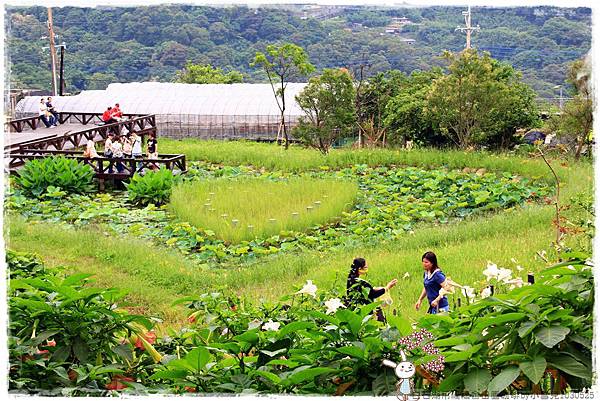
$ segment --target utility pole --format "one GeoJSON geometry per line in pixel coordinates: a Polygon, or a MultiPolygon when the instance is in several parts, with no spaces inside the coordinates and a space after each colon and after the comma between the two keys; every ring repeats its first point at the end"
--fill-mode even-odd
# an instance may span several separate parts
{"type": "Polygon", "coordinates": [[[52,81],[52,87],[53,95],[56,96],[58,92],[57,78],[56,69],[56,54],[54,38],[53,26],[52,17],[52,11],[51,7],[47,7],[48,17],[48,22],[47,22],[49,34],[50,44],[51,63],[52,81]]]}
{"type": "Polygon", "coordinates": [[[64,81],[64,55],[66,47],[64,41],[60,46],[60,75],[59,96],[63,96],[64,86],[65,86],[64,81]]]}
{"type": "Polygon", "coordinates": [[[456,31],[466,32],[466,49],[471,49],[471,33],[474,31],[480,31],[480,26],[473,27],[471,24],[471,10],[469,5],[467,11],[463,11],[462,14],[465,19],[465,27],[458,26],[455,30],[456,31]]]}

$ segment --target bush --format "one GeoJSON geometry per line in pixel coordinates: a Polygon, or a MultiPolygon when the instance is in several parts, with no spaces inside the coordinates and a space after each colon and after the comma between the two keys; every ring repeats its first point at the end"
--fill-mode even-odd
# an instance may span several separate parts
{"type": "Polygon", "coordinates": [[[133,382],[144,368],[159,361],[162,356],[149,344],[155,340],[152,332],[145,332],[154,326],[147,318],[116,310],[116,301],[124,294],[114,289],[99,289],[89,287],[89,274],[78,274],[64,278],[44,267],[34,255],[14,252],[7,250],[7,261],[11,276],[8,294],[9,316],[9,390],[46,395],[105,395],[108,390],[126,388],[125,382],[133,382]]]}
{"type": "Polygon", "coordinates": [[[149,172],[142,176],[136,173],[126,185],[128,192],[129,199],[136,204],[147,205],[151,203],[158,205],[164,204],[168,202],[171,195],[172,189],[176,179],[171,171],[161,166],[160,170],[153,172],[149,172]]]}
{"type": "Polygon", "coordinates": [[[92,182],[94,175],[94,170],[88,165],[80,163],[76,160],[60,156],[27,161],[24,166],[20,171],[15,181],[25,194],[32,195],[36,197],[42,197],[49,187],[57,187],[66,193],[86,193],[93,190],[92,182]]]}

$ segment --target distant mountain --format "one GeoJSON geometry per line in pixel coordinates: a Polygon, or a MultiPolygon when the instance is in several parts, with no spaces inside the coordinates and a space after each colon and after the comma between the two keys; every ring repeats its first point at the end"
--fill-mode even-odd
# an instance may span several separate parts
{"type": "MultiPolygon", "coordinates": [[[[289,5],[262,7],[231,6],[227,7],[211,7],[184,5],[141,7],[102,7],[90,8],[62,7],[53,9],[56,42],[66,44],[65,75],[69,91],[103,88],[111,82],[124,82],[154,80],[171,81],[187,60],[242,72],[246,82],[264,82],[265,76],[248,65],[256,52],[272,42],[290,41],[303,46],[318,69],[342,66],[355,69],[362,64],[367,65],[368,75],[394,68],[407,73],[442,63],[438,57],[443,50],[459,51],[464,47],[465,37],[454,29],[464,23],[461,7],[390,8],[381,7],[289,5]]],[[[563,84],[567,65],[590,50],[591,42],[591,9],[585,8],[532,7],[508,8],[474,7],[472,21],[481,26],[481,31],[472,36],[473,47],[489,51],[495,57],[510,63],[523,73],[524,79],[543,97],[556,96],[555,85],[563,84]]],[[[7,44],[11,87],[50,89],[49,55],[46,25],[48,11],[43,7],[8,7],[6,16],[7,44]]]]}

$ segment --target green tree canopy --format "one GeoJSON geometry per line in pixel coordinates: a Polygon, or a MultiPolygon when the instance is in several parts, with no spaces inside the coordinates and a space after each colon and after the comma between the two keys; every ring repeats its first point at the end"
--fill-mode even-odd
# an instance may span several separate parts
{"type": "Polygon", "coordinates": [[[501,63],[486,53],[479,55],[476,50],[467,50],[457,54],[445,52],[444,57],[448,63],[448,74],[434,80],[427,97],[427,115],[440,130],[445,135],[461,148],[467,148],[474,145],[487,144],[495,144],[499,146],[510,145],[517,128],[527,128],[539,124],[534,93],[528,86],[520,82],[520,77],[510,65],[501,63]]]}
{"type": "Polygon", "coordinates": [[[185,65],[184,69],[178,72],[176,78],[176,82],[194,84],[226,84],[239,83],[243,82],[243,75],[236,71],[231,71],[226,73],[220,68],[215,68],[208,64],[204,65],[200,64],[194,64],[189,61],[185,65]]]}
{"type": "Polygon", "coordinates": [[[591,85],[591,63],[589,59],[585,58],[572,63],[567,75],[567,81],[573,86],[575,93],[572,99],[567,102],[559,115],[552,118],[548,124],[550,129],[558,135],[574,145],[575,158],[579,159],[586,145],[590,144],[592,140],[593,116],[594,107],[593,102],[593,97],[591,85]]]}
{"type": "Polygon", "coordinates": [[[301,140],[307,145],[316,148],[326,155],[335,141],[352,133],[356,121],[355,98],[355,90],[352,78],[346,69],[325,69],[322,75],[311,78],[308,84],[300,94],[294,98],[305,113],[305,116],[301,117],[298,126],[293,129],[294,136],[301,140]]]}
{"type": "Polygon", "coordinates": [[[278,106],[281,112],[280,117],[280,127],[284,136],[286,150],[289,145],[289,139],[286,125],[285,124],[285,90],[290,79],[308,75],[316,69],[310,62],[307,54],[301,47],[291,43],[285,43],[280,45],[275,45],[271,44],[266,47],[266,52],[257,52],[252,63],[250,65],[254,67],[262,68],[266,74],[271,85],[278,106]]]}

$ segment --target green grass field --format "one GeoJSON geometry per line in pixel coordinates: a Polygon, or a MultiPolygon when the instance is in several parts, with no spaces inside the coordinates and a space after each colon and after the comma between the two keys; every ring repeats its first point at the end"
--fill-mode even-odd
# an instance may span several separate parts
{"type": "MultiPolygon", "coordinates": [[[[278,298],[310,279],[320,288],[336,287],[343,290],[348,269],[354,257],[361,256],[367,259],[370,267],[368,279],[375,285],[382,285],[394,277],[401,281],[392,291],[395,308],[405,316],[415,319],[426,311],[415,311],[413,306],[422,288],[421,255],[428,250],[436,251],[441,266],[448,276],[459,283],[482,288],[484,277],[481,273],[489,259],[502,267],[514,268],[513,257],[523,268],[522,277],[529,271],[536,272],[545,267],[545,263],[535,258],[536,251],[549,250],[556,231],[553,225],[554,209],[552,205],[531,204],[507,211],[475,216],[461,222],[438,226],[420,224],[413,233],[385,245],[348,248],[333,252],[310,251],[265,257],[253,263],[229,268],[199,268],[179,254],[136,239],[108,237],[102,234],[102,227],[97,230],[74,231],[52,224],[28,224],[21,218],[9,216],[10,235],[7,239],[8,245],[16,250],[37,252],[52,265],[66,265],[70,270],[94,273],[99,285],[124,288],[129,291],[128,304],[138,306],[146,313],[162,317],[167,325],[179,325],[185,317],[184,309],[170,307],[172,302],[179,297],[224,288],[257,300],[278,298]]],[[[496,171],[507,171],[551,181],[551,175],[541,160],[507,156],[491,156],[487,153],[422,150],[408,152],[386,151],[358,151],[342,150],[334,152],[331,159],[324,158],[316,152],[293,148],[281,157],[276,154],[280,149],[268,144],[228,143],[200,143],[182,142],[179,151],[186,151],[191,159],[204,155],[207,160],[235,165],[245,163],[267,168],[280,168],[285,170],[308,169],[323,163],[333,169],[371,152],[383,152],[378,157],[387,164],[408,164],[422,167],[444,165],[460,168],[483,168],[496,171]],[[268,159],[269,152],[274,153],[273,160],[268,159]]],[[[589,162],[576,163],[555,161],[553,165],[561,179],[561,202],[565,203],[577,193],[593,193],[593,168],[589,162]]],[[[162,151],[178,143],[162,140],[162,151]]],[[[575,239],[567,238],[567,244],[575,239]]]]}
{"type": "Polygon", "coordinates": [[[219,238],[232,243],[275,235],[283,231],[303,231],[310,227],[332,221],[351,206],[358,192],[357,183],[332,179],[326,180],[312,179],[303,177],[279,182],[260,179],[238,179],[234,180],[224,179],[186,183],[174,188],[169,207],[180,219],[201,228],[213,230],[219,238]]]}

